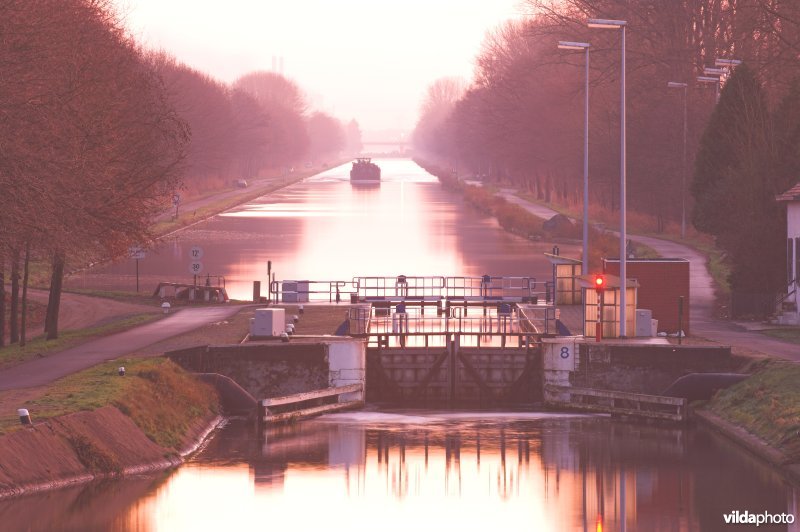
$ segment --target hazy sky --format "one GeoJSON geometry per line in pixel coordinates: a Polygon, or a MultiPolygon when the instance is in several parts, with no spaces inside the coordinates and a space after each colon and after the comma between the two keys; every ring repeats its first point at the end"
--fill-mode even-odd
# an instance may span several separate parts
{"type": "Polygon", "coordinates": [[[474,61],[486,31],[507,19],[519,17],[519,0],[241,0],[116,0],[128,27],[139,40],[148,47],[165,49],[181,61],[227,83],[252,70],[272,70],[273,57],[283,57],[283,73],[297,82],[308,94],[313,107],[333,114],[343,120],[357,119],[363,131],[387,129],[411,130],[416,122],[419,103],[428,85],[441,76],[460,76],[470,80],[474,61]]]}

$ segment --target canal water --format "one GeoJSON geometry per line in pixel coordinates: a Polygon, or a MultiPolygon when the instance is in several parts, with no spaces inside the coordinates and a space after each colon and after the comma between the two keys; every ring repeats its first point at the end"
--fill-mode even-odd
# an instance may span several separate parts
{"type": "MultiPolygon", "coordinates": [[[[703,430],[641,426],[604,417],[519,413],[399,411],[334,414],[257,434],[249,423],[234,420],[224,428],[187,464],[171,472],[119,481],[101,482],[0,502],[0,529],[9,530],[214,531],[218,530],[383,531],[446,530],[462,531],[525,530],[547,532],[578,531],[706,531],[751,529],[743,525],[726,528],[723,515],[733,511],[778,514],[795,511],[798,495],[780,476],[728,441],[703,430]]],[[[782,525],[757,530],[798,530],[782,525]]]]}
{"type": "MultiPolygon", "coordinates": [[[[160,281],[192,282],[190,250],[194,247],[202,248],[200,283],[206,275],[223,277],[230,298],[251,299],[253,281],[261,280],[266,295],[267,261],[271,261],[277,279],[332,281],[349,281],[358,276],[478,276],[482,275],[535,277],[540,281],[551,280],[551,265],[543,254],[552,250],[552,243],[535,243],[509,234],[501,229],[494,220],[466,206],[459,196],[443,189],[437,179],[408,159],[383,159],[377,161],[382,170],[382,181],[376,185],[351,184],[349,180],[350,163],[329,170],[200,223],[167,239],[139,261],[140,290],[152,292],[160,281]]],[[[136,261],[127,259],[111,265],[73,276],[66,283],[71,288],[134,289],[136,278],[136,261]]],[[[560,244],[561,254],[577,258],[580,252],[577,246],[560,244]]]]}
{"type": "MultiPolygon", "coordinates": [[[[98,482],[0,502],[0,530],[105,530],[136,531],[231,530],[396,531],[433,530],[630,531],[704,531],[756,529],[743,525],[725,525],[724,515],[734,511],[771,514],[796,513],[798,494],[780,475],[728,441],[703,430],[635,425],[606,417],[523,413],[401,411],[334,414],[257,434],[247,422],[234,420],[217,433],[188,464],[169,472],[117,481],[98,482]]],[[[204,274],[224,277],[231,297],[249,299],[253,280],[266,281],[266,261],[271,260],[278,279],[349,280],[356,276],[437,275],[500,275],[550,278],[550,264],[542,254],[551,250],[552,243],[533,243],[504,233],[494,221],[473,211],[410,160],[378,160],[385,178],[377,187],[355,187],[348,180],[349,165],[338,167],[210,219],[170,238],[140,261],[140,285],[149,292],[160,281],[188,282],[191,247],[202,246],[204,274]]],[[[70,279],[70,286],[118,289],[134,286],[135,262],[128,260],[70,279]]],[[[579,249],[560,244],[562,254],[577,258],[579,249]]],[[[786,524],[757,530],[799,530],[786,524]]]]}

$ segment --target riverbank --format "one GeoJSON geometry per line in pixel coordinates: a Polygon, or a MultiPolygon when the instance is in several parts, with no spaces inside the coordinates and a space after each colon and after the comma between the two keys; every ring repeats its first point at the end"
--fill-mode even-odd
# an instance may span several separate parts
{"type": "Polygon", "coordinates": [[[800,390],[796,387],[800,377],[800,365],[788,362],[767,360],[761,363],[761,367],[749,378],[729,388],[720,391],[706,404],[694,411],[701,422],[710,426],[761,457],[780,470],[794,482],[800,484],[800,390]]]}
{"type": "Polygon", "coordinates": [[[4,434],[0,435],[0,498],[53,488],[100,478],[108,478],[169,468],[182,463],[183,457],[194,450],[220,420],[219,398],[215,389],[182,370],[165,358],[109,362],[70,376],[51,386],[45,394],[30,405],[34,424],[4,427],[4,434]],[[42,419],[36,417],[43,410],[51,413],[70,412],[42,419]],[[118,375],[118,365],[125,361],[125,376],[118,375]]]}

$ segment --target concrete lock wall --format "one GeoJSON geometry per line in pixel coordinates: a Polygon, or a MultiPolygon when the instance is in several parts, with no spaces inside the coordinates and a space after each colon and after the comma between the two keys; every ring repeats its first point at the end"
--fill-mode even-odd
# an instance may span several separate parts
{"type": "Polygon", "coordinates": [[[576,370],[569,375],[571,386],[652,394],[660,394],[678,378],[689,373],[722,372],[736,371],[740,364],[739,360],[731,355],[730,347],[654,345],[595,344],[586,342],[576,344],[577,349],[576,370]]]}
{"type": "Polygon", "coordinates": [[[338,341],[327,344],[328,352],[329,382],[330,387],[342,386],[359,383],[363,384],[362,391],[339,395],[339,401],[343,402],[357,400],[364,401],[366,392],[366,351],[364,341],[338,341]]]}
{"type": "MultiPolygon", "coordinates": [[[[346,341],[297,343],[287,344],[282,343],[217,346],[205,346],[166,353],[167,357],[187,370],[200,373],[216,373],[230,377],[258,400],[328,388],[332,386],[364,382],[365,358],[363,342],[359,340],[346,341]]],[[[342,400],[363,398],[352,394],[342,400]]]]}

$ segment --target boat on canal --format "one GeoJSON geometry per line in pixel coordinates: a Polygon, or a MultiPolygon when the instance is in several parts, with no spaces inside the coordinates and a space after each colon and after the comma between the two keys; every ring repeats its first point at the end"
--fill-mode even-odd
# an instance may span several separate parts
{"type": "Polygon", "coordinates": [[[381,171],[379,166],[371,162],[371,158],[357,158],[353,163],[350,173],[350,178],[351,182],[380,182],[381,178],[381,171]]]}

